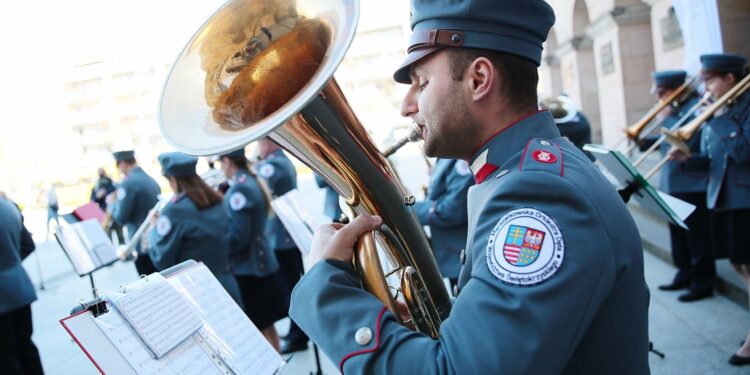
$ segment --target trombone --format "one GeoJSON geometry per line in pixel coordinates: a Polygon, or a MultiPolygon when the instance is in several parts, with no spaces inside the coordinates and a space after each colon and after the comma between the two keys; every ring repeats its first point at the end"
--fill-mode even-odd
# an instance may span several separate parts
{"type": "Polygon", "coordinates": [[[724,106],[733,102],[738,97],[750,88],[750,73],[703,112],[688,124],[674,131],[665,129],[662,129],[662,133],[666,137],[666,141],[686,153],[690,153],[690,149],[687,143],[692,137],[696,133],[700,130],[708,119],[717,111],[724,106]]]}
{"type": "MultiPolygon", "coordinates": [[[[711,94],[707,91],[699,101],[699,102],[689,109],[687,113],[678,120],[673,126],[669,128],[670,131],[674,131],[680,128],[689,119],[690,119],[697,110],[702,107],[709,104],[711,94]]],[[[657,149],[665,142],[667,138],[665,135],[661,135],[646,151],[641,154],[637,160],[633,162],[633,167],[638,167],[642,162],[646,160],[651,153],[657,149]]],[[[646,179],[652,176],[659,168],[652,168],[646,175],[646,179]]],[[[660,169],[667,161],[662,160],[657,165],[660,169]]]]}
{"type": "Polygon", "coordinates": [[[613,145],[611,149],[616,149],[624,142],[629,140],[634,142],[623,154],[627,155],[637,147],[637,143],[641,138],[641,134],[650,134],[661,125],[662,121],[653,121],[656,117],[663,109],[669,105],[677,106],[689,98],[697,88],[699,80],[696,76],[689,81],[684,83],[665,99],[659,101],[637,122],[624,130],[625,136],[613,145]]]}

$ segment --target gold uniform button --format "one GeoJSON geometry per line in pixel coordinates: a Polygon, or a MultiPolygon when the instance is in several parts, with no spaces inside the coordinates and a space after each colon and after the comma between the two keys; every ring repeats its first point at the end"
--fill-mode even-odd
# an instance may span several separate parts
{"type": "Polygon", "coordinates": [[[359,345],[364,346],[370,343],[372,339],[372,331],[370,328],[366,327],[361,327],[356,331],[355,336],[355,340],[359,345]]]}

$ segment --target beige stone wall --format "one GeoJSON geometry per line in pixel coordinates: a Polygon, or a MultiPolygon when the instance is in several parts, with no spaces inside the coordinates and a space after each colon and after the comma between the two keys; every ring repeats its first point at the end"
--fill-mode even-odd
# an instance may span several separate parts
{"type": "Polygon", "coordinates": [[[720,22],[722,29],[722,39],[725,52],[731,52],[740,54],[744,56],[750,56],[750,0],[717,0],[720,22]]]}
{"type": "Polygon", "coordinates": [[[672,5],[672,0],[659,0],[652,5],[651,12],[652,37],[654,49],[655,70],[683,70],[684,46],[670,48],[664,44],[663,37],[663,29],[662,20],[666,18],[672,5]]]}
{"type": "Polygon", "coordinates": [[[607,144],[611,144],[617,141],[622,135],[621,129],[626,122],[626,109],[625,95],[622,82],[623,78],[622,69],[619,58],[620,50],[617,27],[611,27],[597,34],[594,42],[594,46],[596,62],[596,74],[598,78],[599,88],[599,102],[601,105],[602,143],[607,144]],[[614,63],[614,69],[610,72],[605,72],[602,68],[602,55],[604,51],[611,49],[614,63]]]}

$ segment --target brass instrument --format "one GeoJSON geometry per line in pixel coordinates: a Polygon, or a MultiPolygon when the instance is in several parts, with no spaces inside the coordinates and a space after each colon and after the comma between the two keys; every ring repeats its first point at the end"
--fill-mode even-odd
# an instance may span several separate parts
{"type": "Polygon", "coordinates": [[[702,127],[707,120],[719,109],[732,102],[750,88],[750,75],[746,75],[740,82],[736,84],[720,98],[712,104],[703,112],[689,123],[675,131],[662,129],[662,134],[666,137],[666,141],[686,153],[690,153],[690,149],[687,143],[702,127]]]}
{"type": "MultiPolygon", "coordinates": [[[[711,96],[710,92],[706,92],[702,98],[694,106],[689,109],[687,113],[672,126],[668,129],[671,131],[678,129],[700,108],[708,105],[711,96]]],[[[637,168],[641,163],[647,159],[650,154],[661,146],[667,139],[665,135],[661,135],[646,151],[641,154],[637,160],[633,162],[633,166],[637,168]]],[[[646,179],[655,173],[658,169],[652,169],[647,175],[646,179]]],[[[660,162],[656,164],[664,165],[666,161],[664,163],[660,162]]]]}
{"type": "Polygon", "coordinates": [[[152,220],[161,210],[165,206],[165,202],[159,200],[153,208],[148,213],[144,220],[126,244],[119,246],[116,253],[119,258],[123,260],[130,259],[137,259],[138,255],[137,251],[135,249],[137,245],[146,234],[150,232],[150,231],[146,229],[150,229],[152,220]]]}
{"type": "Polygon", "coordinates": [[[555,124],[561,124],[573,120],[578,113],[578,110],[573,102],[569,97],[562,95],[549,97],[541,101],[540,106],[543,108],[548,110],[553,117],[555,124]]]}
{"type": "Polygon", "coordinates": [[[629,154],[637,145],[637,141],[639,141],[642,134],[649,134],[661,125],[661,121],[653,121],[656,117],[663,109],[669,105],[673,105],[677,106],[689,98],[696,89],[699,81],[698,78],[694,78],[684,83],[674,91],[671,95],[664,99],[659,101],[637,122],[624,130],[625,136],[612,147],[612,149],[617,149],[621,143],[627,140],[635,141],[625,152],[625,155],[629,154]]]}
{"type": "Polygon", "coordinates": [[[414,124],[412,124],[409,129],[409,133],[404,137],[398,140],[388,147],[382,152],[383,156],[387,158],[394,154],[397,151],[406,144],[417,141],[422,140],[421,133],[418,127],[414,124]]]}
{"type": "Polygon", "coordinates": [[[266,135],[323,177],[344,199],[355,215],[376,214],[383,218],[382,230],[362,235],[355,250],[355,264],[362,277],[365,288],[379,298],[400,319],[394,294],[403,294],[411,319],[401,323],[412,324],[420,331],[438,338],[440,322],[448,316],[451,303],[425,235],[413,212],[403,206],[413,203],[414,198],[405,194],[391,167],[369,137],[332,76],[354,37],[360,2],[349,0],[231,0],[216,12],[195,35],[176,61],[165,84],[160,105],[160,124],[162,133],[171,145],[185,153],[196,155],[218,154],[242,147],[266,135]],[[393,269],[383,272],[376,242],[383,247],[393,269]],[[400,285],[392,287],[385,281],[392,279],[391,274],[400,276],[400,285]]]}

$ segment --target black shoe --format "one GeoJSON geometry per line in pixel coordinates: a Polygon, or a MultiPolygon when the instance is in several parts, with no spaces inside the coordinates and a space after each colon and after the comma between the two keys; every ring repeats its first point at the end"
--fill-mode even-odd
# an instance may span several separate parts
{"type": "Polygon", "coordinates": [[[682,302],[691,302],[701,300],[712,296],[712,289],[690,289],[687,293],[683,294],[678,297],[678,300],[682,302]]]}
{"type": "Polygon", "coordinates": [[[687,289],[690,285],[690,282],[686,280],[681,280],[675,279],[669,284],[662,285],[658,286],[658,289],[664,291],[674,291],[683,289],[687,289]]]}
{"type": "Polygon", "coordinates": [[[750,356],[746,357],[740,356],[736,354],[733,354],[728,361],[731,364],[737,366],[741,366],[750,364],[750,356]]]}
{"type": "Polygon", "coordinates": [[[307,349],[307,341],[282,341],[280,347],[280,354],[287,354],[299,351],[303,351],[307,349]]]}

